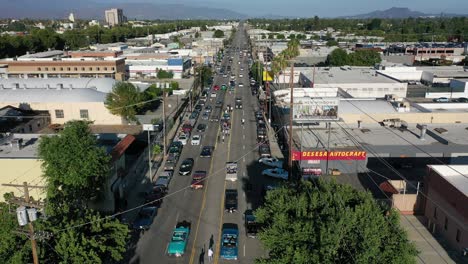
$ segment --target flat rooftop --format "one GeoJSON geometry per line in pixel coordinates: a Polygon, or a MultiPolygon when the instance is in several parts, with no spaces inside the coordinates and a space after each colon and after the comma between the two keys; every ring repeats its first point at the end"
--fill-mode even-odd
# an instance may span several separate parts
{"type": "Polygon", "coordinates": [[[445,179],[456,188],[466,196],[468,197],[468,165],[428,165],[431,169],[437,172],[441,177],[445,179]]]}
{"type": "MultiPolygon", "coordinates": [[[[400,83],[380,74],[376,74],[376,69],[369,67],[356,67],[344,66],[342,67],[316,67],[314,72],[314,67],[299,67],[294,69],[299,71],[310,80],[313,80],[315,75],[315,84],[328,84],[332,85],[336,83],[400,83]]],[[[289,69],[285,69],[286,72],[290,71],[289,69]]]]}

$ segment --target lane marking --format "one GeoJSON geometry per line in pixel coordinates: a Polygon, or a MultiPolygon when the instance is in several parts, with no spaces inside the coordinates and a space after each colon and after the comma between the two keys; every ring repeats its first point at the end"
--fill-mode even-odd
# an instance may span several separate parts
{"type": "MultiPolygon", "coordinates": [[[[206,202],[206,195],[208,188],[209,184],[208,183],[210,179],[210,177],[209,179],[204,190],[202,204],[202,206],[200,210],[197,222],[197,224],[195,232],[195,237],[193,242],[191,255],[189,264],[193,264],[194,262],[195,253],[196,249],[195,248],[197,239],[198,237],[198,233],[200,222],[202,215],[206,202]]],[[[215,146],[214,144],[215,149],[217,148],[218,138],[220,131],[220,127],[218,127],[217,133],[215,139],[215,146]]],[[[214,157],[212,157],[210,163],[209,177],[211,174],[213,169],[213,163],[214,157]]]]}
{"type": "Polygon", "coordinates": [[[245,145],[243,145],[243,149],[245,150],[245,145]]]}
{"type": "Polygon", "coordinates": [[[243,161],[245,164],[246,159],[245,161],[245,157],[243,157],[243,161]]]}
{"type": "Polygon", "coordinates": [[[243,254],[245,258],[246,254],[246,247],[244,243],[243,250],[244,254],[243,254]]]}
{"type": "Polygon", "coordinates": [[[243,139],[245,139],[245,133],[243,136],[243,139]]]}

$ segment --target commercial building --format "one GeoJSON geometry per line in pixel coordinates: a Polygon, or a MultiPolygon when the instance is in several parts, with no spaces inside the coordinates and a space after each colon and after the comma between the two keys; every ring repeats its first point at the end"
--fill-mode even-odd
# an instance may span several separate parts
{"type": "Polygon", "coordinates": [[[110,26],[114,26],[119,25],[127,21],[126,17],[123,15],[123,11],[122,9],[114,8],[113,9],[105,10],[105,17],[106,23],[110,26]]]}
{"type": "Polygon", "coordinates": [[[28,58],[21,58],[5,59],[0,61],[0,65],[3,65],[3,69],[5,78],[88,78],[113,78],[120,81],[125,80],[125,58],[82,58],[32,58],[26,57],[28,58]]]}
{"type": "Polygon", "coordinates": [[[50,116],[50,122],[53,124],[63,124],[71,120],[89,120],[98,125],[120,125],[125,123],[122,117],[111,114],[104,104],[107,94],[111,92],[116,80],[111,79],[97,78],[58,78],[40,79],[36,78],[24,79],[10,78],[8,79],[0,79],[0,107],[11,106],[26,110],[30,109],[39,111],[47,111],[50,116]]]}
{"type": "Polygon", "coordinates": [[[433,234],[442,236],[452,248],[463,254],[468,254],[468,173],[468,165],[429,165],[428,174],[424,182],[424,196],[423,200],[425,205],[424,214],[427,220],[427,227],[433,234]]]}
{"type": "Polygon", "coordinates": [[[50,117],[49,112],[45,111],[36,111],[29,109],[22,109],[8,105],[0,108],[0,133],[36,133],[44,128],[48,127],[50,123],[50,117]]]}
{"type": "Polygon", "coordinates": [[[173,79],[181,79],[184,72],[191,68],[191,60],[187,58],[169,58],[166,60],[155,60],[151,59],[149,60],[139,59],[127,60],[126,65],[128,76],[131,78],[155,78],[160,70],[174,73],[173,79]]]}
{"type": "MultiPolygon", "coordinates": [[[[111,170],[109,175],[104,184],[103,198],[90,206],[109,212],[115,212],[123,203],[124,199],[135,183],[135,179],[141,173],[142,163],[146,164],[145,159],[148,155],[142,155],[144,147],[136,140],[134,136],[121,134],[96,134],[98,146],[104,147],[111,157],[111,170]]],[[[42,136],[57,136],[55,135],[25,134],[2,133],[0,136],[0,166],[2,170],[0,177],[0,182],[5,183],[21,184],[26,181],[30,184],[40,185],[45,180],[43,174],[41,166],[42,162],[38,157],[38,147],[42,136]]],[[[31,197],[36,200],[43,199],[47,196],[44,190],[38,189],[30,192],[31,197]]],[[[17,188],[11,187],[3,187],[3,193],[12,192],[19,195],[17,188]]],[[[0,199],[3,201],[3,195],[0,199]]]]}

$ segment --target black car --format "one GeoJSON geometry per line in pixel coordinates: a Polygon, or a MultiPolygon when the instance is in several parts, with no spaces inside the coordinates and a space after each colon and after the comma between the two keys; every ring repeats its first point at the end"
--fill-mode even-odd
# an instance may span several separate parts
{"type": "Polygon", "coordinates": [[[194,159],[190,158],[186,158],[181,164],[179,170],[179,174],[182,175],[186,175],[190,174],[193,168],[194,163],[194,159]]]}
{"type": "Polygon", "coordinates": [[[238,195],[237,190],[233,189],[226,189],[225,192],[225,211],[231,213],[236,212],[238,207],[238,198],[237,200],[238,195]]]}
{"type": "Polygon", "coordinates": [[[206,112],[210,113],[212,110],[212,109],[211,105],[207,105],[205,108],[205,112],[206,112]]]}
{"type": "Polygon", "coordinates": [[[202,105],[198,104],[197,104],[194,109],[198,111],[201,111],[202,109],[202,105]]]}
{"type": "Polygon", "coordinates": [[[245,211],[244,216],[245,225],[246,235],[249,237],[253,237],[254,239],[257,235],[259,229],[259,225],[257,222],[255,217],[253,213],[253,210],[249,209],[245,211]]]}
{"type": "Polygon", "coordinates": [[[206,125],[206,124],[201,123],[199,124],[198,124],[196,129],[197,129],[198,132],[205,132],[207,126],[206,125]]]}
{"type": "Polygon", "coordinates": [[[200,156],[201,157],[206,157],[210,158],[212,155],[212,154],[214,147],[210,146],[204,146],[202,149],[200,156]]]}

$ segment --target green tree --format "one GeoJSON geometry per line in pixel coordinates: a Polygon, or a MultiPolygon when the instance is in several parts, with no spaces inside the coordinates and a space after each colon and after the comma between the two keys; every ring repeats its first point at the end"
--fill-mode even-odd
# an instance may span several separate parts
{"type": "Polygon", "coordinates": [[[285,39],[285,38],[284,34],[277,34],[276,37],[276,39],[285,39]]]}
{"type": "Polygon", "coordinates": [[[414,245],[408,240],[406,232],[399,226],[399,215],[394,209],[383,208],[375,202],[370,193],[354,190],[350,185],[341,185],[333,182],[321,181],[314,183],[307,181],[293,187],[283,187],[267,192],[265,205],[256,210],[257,220],[265,227],[258,236],[269,253],[267,257],[257,260],[258,263],[271,263],[275,264],[290,263],[386,263],[416,263],[415,259],[417,252],[414,245]]]}
{"type": "Polygon", "coordinates": [[[128,120],[136,120],[135,116],[137,112],[142,106],[138,105],[144,98],[143,98],[142,94],[137,87],[130,83],[124,82],[119,82],[113,87],[112,92],[107,95],[105,103],[110,112],[115,115],[118,115],[127,119],[128,120]]]}
{"type": "Polygon", "coordinates": [[[8,263],[17,264],[28,263],[32,262],[30,241],[24,236],[14,233],[19,228],[15,212],[15,206],[11,207],[5,203],[0,203],[0,263],[8,263]]]}
{"type": "Polygon", "coordinates": [[[160,69],[157,74],[157,78],[160,79],[172,79],[174,75],[172,71],[167,71],[160,69]]]}
{"type": "Polygon", "coordinates": [[[202,86],[207,86],[213,74],[211,68],[207,66],[200,66],[197,71],[198,71],[199,76],[197,77],[200,78],[196,81],[201,81],[202,86]]]}
{"type": "Polygon", "coordinates": [[[196,40],[197,39],[200,37],[200,33],[198,32],[196,32],[194,36],[196,40]]]}
{"type": "Polygon", "coordinates": [[[260,82],[261,78],[262,80],[263,73],[264,67],[263,69],[263,64],[258,61],[255,61],[252,65],[250,71],[250,72],[252,76],[256,81],[256,82],[260,82]]]}
{"type": "Polygon", "coordinates": [[[152,151],[154,155],[157,155],[161,153],[161,151],[162,151],[160,146],[159,145],[155,145],[154,144],[153,149],[152,151]]]}
{"type": "Polygon", "coordinates": [[[207,31],[207,25],[203,24],[200,28],[201,31],[207,31]]]}
{"type": "Polygon", "coordinates": [[[340,48],[333,50],[327,57],[327,64],[331,66],[339,66],[348,65],[349,61],[349,59],[348,55],[346,51],[340,48]]]}
{"type": "Polygon", "coordinates": [[[266,39],[266,34],[262,33],[261,35],[261,39],[266,39]]]}
{"type": "Polygon", "coordinates": [[[213,35],[214,38],[223,38],[224,36],[224,32],[220,30],[215,30],[214,34],[213,35]]]}
{"type": "Polygon", "coordinates": [[[338,46],[338,42],[335,40],[328,40],[326,44],[328,47],[334,46],[338,46]]]}
{"type": "Polygon", "coordinates": [[[268,39],[274,39],[275,37],[274,36],[276,35],[269,33],[268,35],[268,39]]]}
{"type": "Polygon", "coordinates": [[[381,58],[379,53],[376,51],[372,50],[368,50],[362,49],[364,50],[358,50],[354,52],[349,54],[349,64],[355,66],[373,66],[377,63],[381,63],[381,58]]]}
{"type": "Polygon", "coordinates": [[[373,18],[367,26],[367,29],[370,30],[379,30],[381,28],[382,20],[377,18],[373,18]]]}

